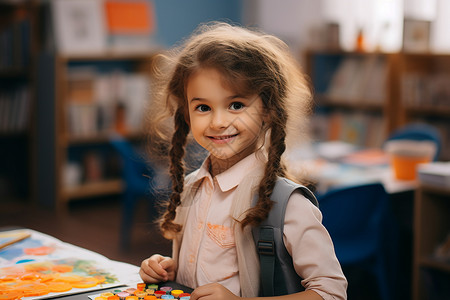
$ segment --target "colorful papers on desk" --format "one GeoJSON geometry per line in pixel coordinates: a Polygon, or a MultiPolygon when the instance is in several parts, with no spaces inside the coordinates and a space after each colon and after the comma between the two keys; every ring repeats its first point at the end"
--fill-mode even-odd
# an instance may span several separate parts
{"type": "Polygon", "coordinates": [[[356,151],[347,155],[341,159],[341,163],[349,164],[354,166],[367,167],[379,166],[388,165],[390,161],[390,156],[384,151],[380,149],[367,149],[356,151]]]}
{"type": "Polygon", "coordinates": [[[290,167],[290,172],[298,171],[296,175],[302,177],[315,184],[317,193],[324,193],[333,188],[377,182],[381,182],[388,193],[395,193],[413,190],[417,185],[417,181],[398,180],[394,178],[390,162],[390,156],[381,149],[372,148],[368,149],[361,149],[354,145],[338,141],[331,141],[305,145],[287,153],[285,157],[290,167]]]}
{"type": "Polygon", "coordinates": [[[31,236],[30,232],[24,231],[8,231],[6,232],[0,232],[0,249],[2,249],[13,244],[23,240],[31,236]]]}
{"type": "Polygon", "coordinates": [[[389,170],[388,166],[375,166],[368,168],[363,168],[346,164],[330,162],[322,159],[307,162],[305,165],[310,178],[316,183],[316,189],[318,193],[324,193],[332,188],[362,184],[376,182],[381,182],[389,170]]]}
{"type": "Polygon", "coordinates": [[[314,146],[316,149],[317,153],[320,157],[329,161],[336,161],[353,153],[358,149],[355,145],[348,143],[340,141],[330,141],[328,142],[321,142],[314,146]]]}
{"type": "Polygon", "coordinates": [[[118,286],[139,280],[138,267],[110,260],[99,254],[64,242],[44,234],[31,230],[22,230],[18,231],[10,231],[11,235],[23,232],[30,233],[30,237],[5,248],[0,253],[0,295],[7,293],[19,293],[20,299],[40,299],[118,286]]]}

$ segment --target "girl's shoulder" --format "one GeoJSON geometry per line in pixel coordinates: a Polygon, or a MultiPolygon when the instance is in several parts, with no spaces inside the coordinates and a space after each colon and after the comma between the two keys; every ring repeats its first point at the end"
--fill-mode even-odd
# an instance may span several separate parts
{"type": "Polygon", "coordinates": [[[318,203],[317,199],[312,191],[305,186],[283,177],[278,177],[272,194],[271,199],[276,202],[283,201],[287,203],[290,198],[295,191],[299,192],[313,204],[318,207],[318,203]]]}

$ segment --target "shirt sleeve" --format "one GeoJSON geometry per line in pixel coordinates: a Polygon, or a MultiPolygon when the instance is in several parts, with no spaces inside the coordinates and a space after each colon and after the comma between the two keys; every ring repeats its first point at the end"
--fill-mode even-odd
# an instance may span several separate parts
{"type": "Polygon", "coordinates": [[[286,210],[283,237],[287,250],[293,258],[294,267],[298,275],[303,279],[302,283],[306,289],[310,289],[316,291],[324,300],[333,299],[346,299],[347,281],[343,273],[339,262],[335,254],[333,243],[327,230],[322,224],[322,215],[319,209],[313,204],[297,189],[291,196],[288,202],[286,210]]]}

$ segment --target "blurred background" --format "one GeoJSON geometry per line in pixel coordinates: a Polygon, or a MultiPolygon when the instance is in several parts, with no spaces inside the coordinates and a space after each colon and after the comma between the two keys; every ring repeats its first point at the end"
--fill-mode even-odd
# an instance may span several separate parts
{"type": "MultiPolygon", "coordinates": [[[[170,253],[170,245],[160,237],[152,222],[156,214],[155,201],[165,193],[168,183],[167,176],[161,171],[167,165],[145,153],[145,108],[150,100],[153,60],[156,54],[179,44],[203,22],[222,21],[259,28],[279,37],[287,43],[314,86],[314,107],[310,129],[313,142],[341,142],[362,149],[381,149],[392,133],[408,124],[427,124],[437,130],[440,140],[437,161],[448,161],[450,157],[450,44],[450,2],[446,0],[202,0],[0,0],[0,226],[22,226],[35,229],[98,252],[112,258],[136,264],[153,252],[170,253]]],[[[397,202],[397,211],[406,216],[406,265],[412,265],[413,193],[410,191],[397,202]]],[[[411,267],[403,266],[399,288],[405,300],[411,297],[411,267]]],[[[448,264],[442,269],[448,280],[448,264]]],[[[197,166],[199,161],[191,160],[191,168],[197,166]]],[[[448,221],[442,231],[449,232],[448,221]]],[[[448,198],[450,193],[445,193],[439,198],[448,198]]]]}

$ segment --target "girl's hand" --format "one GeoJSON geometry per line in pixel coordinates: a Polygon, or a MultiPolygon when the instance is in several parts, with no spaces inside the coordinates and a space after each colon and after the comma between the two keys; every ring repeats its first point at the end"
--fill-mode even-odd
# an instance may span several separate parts
{"type": "Polygon", "coordinates": [[[237,296],[220,284],[216,283],[212,283],[196,288],[191,294],[190,299],[195,300],[199,299],[202,300],[236,300],[241,298],[237,296]]]}
{"type": "Polygon", "coordinates": [[[141,268],[139,274],[142,280],[146,283],[155,283],[165,281],[173,281],[175,278],[175,264],[174,260],[170,257],[166,257],[158,254],[156,254],[144,260],[141,264],[141,268]]]}

